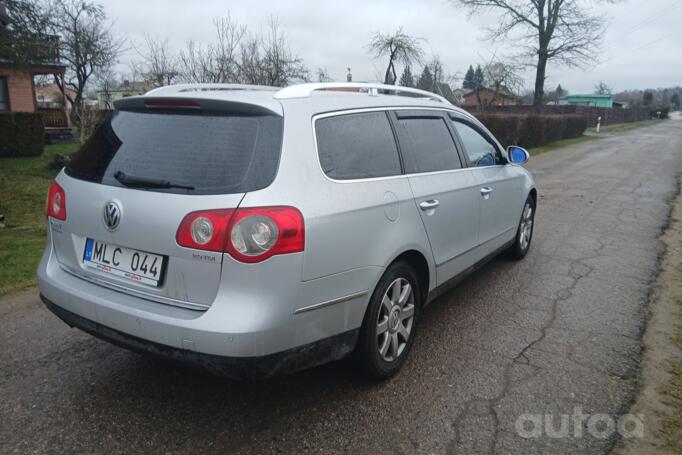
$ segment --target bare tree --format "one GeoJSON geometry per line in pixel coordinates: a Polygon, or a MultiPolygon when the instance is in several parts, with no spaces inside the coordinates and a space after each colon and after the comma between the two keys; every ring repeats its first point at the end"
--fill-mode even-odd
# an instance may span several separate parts
{"type": "Polygon", "coordinates": [[[310,81],[310,72],[304,64],[301,58],[293,54],[277,20],[272,17],[267,32],[259,35],[252,35],[242,50],[242,58],[240,72],[240,78],[243,83],[274,86],[286,86],[293,82],[310,81]]]}
{"type": "Polygon", "coordinates": [[[333,78],[330,76],[328,71],[326,67],[318,67],[317,71],[316,72],[316,78],[318,82],[332,82],[333,78]]]}
{"type": "Polygon", "coordinates": [[[404,33],[401,26],[394,34],[383,34],[379,32],[372,37],[367,47],[368,51],[377,59],[388,55],[388,63],[384,77],[384,84],[395,85],[397,78],[395,64],[399,63],[405,66],[409,66],[413,63],[421,63],[423,58],[424,53],[420,45],[421,39],[412,37],[404,33]]]}
{"type": "Polygon", "coordinates": [[[117,75],[113,64],[109,64],[102,67],[97,71],[96,78],[96,84],[99,94],[98,98],[103,104],[104,109],[110,110],[113,109],[113,99],[112,92],[118,84],[117,75]]]}
{"type": "MultiPolygon", "coordinates": [[[[571,66],[583,67],[594,61],[604,30],[605,19],[588,11],[589,0],[450,0],[451,2],[468,7],[472,14],[487,10],[499,10],[502,15],[498,25],[490,30],[490,39],[517,38],[525,45],[523,55],[535,59],[536,72],[534,98],[534,105],[538,111],[542,109],[547,65],[550,60],[571,66]]],[[[612,3],[619,0],[593,0],[612,3]]]]}
{"type": "Polygon", "coordinates": [[[491,105],[495,105],[500,98],[512,96],[520,91],[523,86],[523,79],[518,73],[518,68],[512,64],[493,59],[486,63],[483,67],[484,84],[492,93],[491,98],[482,103],[480,95],[480,91],[477,91],[477,97],[479,102],[479,106],[483,109],[491,105]]]}
{"type": "Polygon", "coordinates": [[[122,46],[122,41],[115,39],[111,31],[111,26],[101,5],[79,0],[54,0],[53,7],[52,28],[60,37],[60,56],[67,64],[67,78],[63,84],[61,79],[55,76],[55,81],[72,106],[72,116],[75,121],[79,121],[80,117],[83,97],[88,82],[96,70],[116,62],[122,46]]]}
{"type": "Polygon", "coordinates": [[[602,81],[601,81],[596,85],[595,86],[595,94],[609,95],[613,92],[612,88],[602,81]]]}
{"type": "Polygon", "coordinates": [[[177,59],[168,48],[168,38],[162,39],[153,37],[149,35],[145,35],[145,41],[144,50],[136,49],[142,60],[139,70],[142,74],[145,82],[154,87],[158,87],[171,84],[178,75],[177,59]]]}
{"type": "Polygon", "coordinates": [[[187,42],[186,48],[179,53],[178,64],[180,77],[187,82],[200,83],[233,83],[238,81],[239,73],[239,59],[240,49],[246,33],[246,27],[236,21],[229,15],[214,19],[213,22],[216,34],[216,40],[206,46],[202,46],[191,40],[187,42]]]}

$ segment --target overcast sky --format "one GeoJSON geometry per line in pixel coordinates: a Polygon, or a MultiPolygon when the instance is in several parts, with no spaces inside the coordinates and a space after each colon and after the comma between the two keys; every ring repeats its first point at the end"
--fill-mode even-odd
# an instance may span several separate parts
{"type": "MultiPolygon", "coordinates": [[[[371,36],[378,31],[389,33],[403,25],[405,33],[424,39],[423,47],[428,54],[439,54],[446,72],[462,76],[470,64],[486,61],[493,54],[501,55],[512,54],[513,48],[503,44],[492,44],[484,40],[485,27],[496,23],[495,13],[471,17],[460,7],[455,7],[446,0],[343,0],[339,1],[215,0],[99,0],[115,23],[114,32],[140,46],[145,34],[168,39],[173,50],[181,49],[190,38],[200,42],[208,42],[213,39],[212,18],[229,14],[235,19],[255,31],[265,27],[271,15],[278,18],[295,54],[299,55],[313,72],[318,67],[326,68],[334,80],[345,80],[346,67],[350,67],[355,80],[375,80],[385,67],[385,62],[372,60],[365,47],[371,36]]],[[[573,93],[592,92],[599,80],[604,81],[616,91],[682,85],[682,0],[627,0],[620,4],[595,7],[595,11],[608,17],[608,26],[598,64],[588,70],[568,69],[550,64],[546,88],[553,89],[559,83],[573,93]]],[[[122,56],[120,69],[125,72],[128,59],[137,58],[135,51],[131,50],[122,56]]],[[[533,87],[534,75],[530,71],[525,74],[526,87],[533,87]]]]}

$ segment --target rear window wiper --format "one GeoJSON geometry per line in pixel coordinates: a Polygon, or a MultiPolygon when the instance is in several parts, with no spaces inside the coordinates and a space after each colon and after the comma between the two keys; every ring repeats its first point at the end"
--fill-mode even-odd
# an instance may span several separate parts
{"type": "Polygon", "coordinates": [[[194,190],[196,187],[187,185],[177,184],[164,180],[141,177],[129,175],[119,170],[114,173],[114,178],[122,184],[129,187],[146,188],[177,188],[189,190],[194,190]]]}

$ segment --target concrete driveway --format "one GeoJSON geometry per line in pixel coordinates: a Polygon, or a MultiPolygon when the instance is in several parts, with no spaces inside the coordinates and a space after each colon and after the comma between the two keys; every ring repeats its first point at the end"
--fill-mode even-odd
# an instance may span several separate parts
{"type": "Polygon", "coordinates": [[[40,304],[34,292],[0,301],[0,440],[3,453],[238,453],[242,452],[465,453],[605,453],[615,440],[608,421],[626,412],[635,392],[641,348],[640,336],[647,318],[648,282],[655,276],[661,247],[657,237],[668,220],[670,199],[678,192],[676,179],[682,171],[682,121],[671,121],[563,149],[532,160],[528,167],[535,173],[540,194],[535,239],[528,257],[520,263],[499,259],[486,266],[424,311],[412,357],[398,378],[379,384],[364,382],[346,361],[261,383],[235,383],[133,354],[66,327],[40,304]],[[560,433],[562,416],[570,417],[568,434],[560,433]],[[576,427],[572,418],[577,412],[584,414],[576,427]],[[543,422],[546,413],[554,423],[553,428],[543,422]]]}

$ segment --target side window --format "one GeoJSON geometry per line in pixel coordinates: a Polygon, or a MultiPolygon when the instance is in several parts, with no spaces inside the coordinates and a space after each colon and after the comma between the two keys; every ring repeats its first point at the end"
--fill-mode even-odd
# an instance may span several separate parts
{"type": "Polygon", "coordinates": [[[8,87],[7,84],[7,77],[0,76],[0,111],[8,111],[9,109],[8,87]]]}
{"type": "Polygon", "coordinates": [[[401,174],[400,161],[395,140],[386,112],[383,111],[343,115],[318,119],[315,124],[319,157],[323,171],[330,177],[339,180],[390,176],[401,174]]]}
{"type": "Polygon", "coordinates": [[[418,173],[457,169],[462,167],[454,142],[444,118],[440,117],[398,117],[397,132],[405,164],[406,173],[418,173]]]}
{"type": "Polygon", "coordinates": [[[467,156],[471,164],[476,167],[485,166],[490,166],[499,164],[499,159],[496,147],[477,131],[473,128],[464,123],[454,120],[453,124],[463,144],[467,156]]]}

